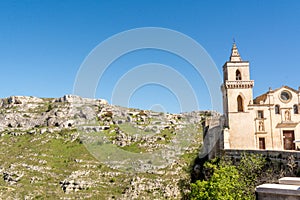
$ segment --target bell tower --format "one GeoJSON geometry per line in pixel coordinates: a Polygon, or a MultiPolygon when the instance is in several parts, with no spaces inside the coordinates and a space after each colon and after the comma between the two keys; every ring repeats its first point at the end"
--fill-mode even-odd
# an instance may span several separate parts
{"type": "Polygon", "coordinates": [[[225,122],[225,126],[229,127],[230,121],[231,116],[237,114],[239,115],[247,112],[249,104],[252,104],[253,96],[253,91],[254,81],[250,80],[249,61],[243,61],[239,53],[237,48],[236,43],[234,43],[231,50],[231,54],[229,60],[223,66],[223,71],[224,79],[223,83],[221,87],[223,96],[223,111],[226,119],[225,122]]]}

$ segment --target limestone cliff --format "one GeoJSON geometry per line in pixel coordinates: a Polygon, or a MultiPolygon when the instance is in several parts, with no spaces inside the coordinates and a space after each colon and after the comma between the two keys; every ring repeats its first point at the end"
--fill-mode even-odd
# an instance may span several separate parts
{"type": "Polygon", "coordinates": [[[72,199],[83,198],[151,199],[174,198],[179,200],[186,191],[180,182],[189,182],[189,166],[196,156],[202,141],[201,123],[210,112],[199,111],[190,113],[172,114],[159,113],[147,110],[142,110],[109,105],[106,100],[96,99],[88,99],[72,95],[66,95],[60,98],[45,98],[14,96],[0,100],[0,151],[2,180],[0,180],[0,195],[5,198],[20,199],[28,199],[40,197],[49,198],[68,198],[72,199]],[[92,153],[95,147],[105,147],[104,144],[116,147],[124,152],[128,152],[135,155],[155,155],[156,152],[160,151],[159,159],[166,161],[159,165],[155,165],[152,160],[140,160],[135,166],[132,160],[122,157],[120,161],[111,159],[105,160],[92,153]],[[140,167],[140,171],[130,170],[124,166],[140,167]]]}

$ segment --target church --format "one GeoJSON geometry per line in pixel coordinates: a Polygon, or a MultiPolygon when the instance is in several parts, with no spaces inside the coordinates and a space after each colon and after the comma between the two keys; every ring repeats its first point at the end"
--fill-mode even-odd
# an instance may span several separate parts
{"type": "Polygon", "coordinates": [[[261,149],[272,150],[299,150],[300,144],[296,142],[300,140],[300,115],[299,111],[300,95],[300,91],[286,86],[272,90],[271,88],[265,93],[253,99],[253,93],[254,81],[250,79],[249,61],[243,61],[238,51],[236,44],[234,42],[231,52],[230,59],[223,65],[223,77],[224,81],[221,87],[223,99],[223,108],[225,120],[223,135],[224,149],[248,149],[257,150],[261,149]]]}

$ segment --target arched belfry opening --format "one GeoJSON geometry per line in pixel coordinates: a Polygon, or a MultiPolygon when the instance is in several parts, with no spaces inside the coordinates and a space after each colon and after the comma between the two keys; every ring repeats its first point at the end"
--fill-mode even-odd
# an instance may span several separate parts
{"type": "Polygon", "coordinates": [[[243,99],[240,94],[237,98],[237,102],[238,112],[244,112],[243,103],[243,99]]]}
{"type": "Polygon", "coordinates": [[[242,80],[241,72],[238,70],[236,70],[236,80],[242,80]]]}

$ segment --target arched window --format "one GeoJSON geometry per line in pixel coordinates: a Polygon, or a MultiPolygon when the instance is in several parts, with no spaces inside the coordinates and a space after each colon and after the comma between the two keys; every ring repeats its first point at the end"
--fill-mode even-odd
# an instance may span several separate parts
{"type": "Polygon", "coordinates": [[[239,95],[237,98],[238,112],[243,112],[244,111],[243,106],[243,100],[241,96],[239,95]]]}
{"type": "Polygon", "coordinates": [[[293,108],[294,114],[298,114],[298,105],[296,104],[292,106],[294,107],[293,108]]]}
{"type": "Polygon", "coordinates": [[[241,72],[238,70],[236,70],[236,80],[242,80],[241,72]]]}
{"type": "Polygon", "coordinates": [[[280,106],[279,105],[275,105],[275,114],[280,114],[280,106]]]}

